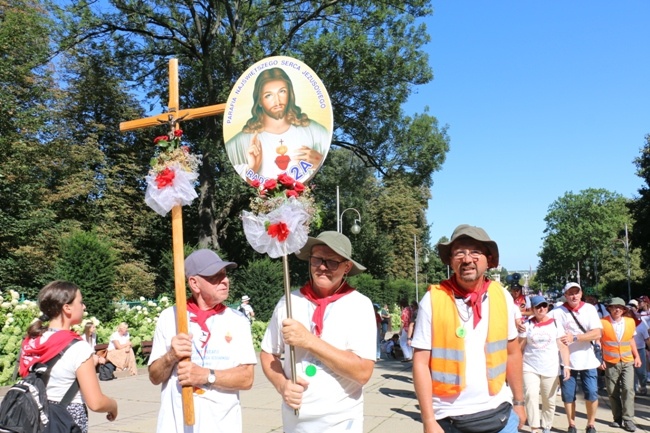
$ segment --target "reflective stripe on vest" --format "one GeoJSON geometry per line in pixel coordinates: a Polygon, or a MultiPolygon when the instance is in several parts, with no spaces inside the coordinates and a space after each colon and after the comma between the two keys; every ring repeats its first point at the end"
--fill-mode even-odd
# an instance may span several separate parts
{"type": "MultiPolygon", "coordinates": [[[[432,344],[430,364],[433,394],[442,397],[456,396],[466,387],[465,378],[466,365],[465,352],[465,339],[457,337],[456,331],[460,326],[460,321],[453,294],[446,289],[438,285],[433,285],[430,291],[432,306],[432,344]]],[[[490,395],[496,395],[502,388],[506,380],[508,322],[507,317],[507,302],[503,288],[497,282],[491,282],[488,288],[488,296],[489,316],[487,341],[485,345],[486,361],[486,376],[488,380],[488,387],[490,395]]],[[[473,326],[471,319],[465,326],[473,326]]]]}
{"type": "Polygon", "coordinates": [[[633,338],[635,330],[635,324],[633,319],[627,317],[623,317],[624,323],[624,331],[620,342],[618,339],[614,329],[611,317],[608,316],[600,320],[603,326],[603,334],[601,340],[603,351],[603,357],[604,361],[614,364],[621,362],[633,362],[634,359],[631,348],[631,342],[633,338]]]}

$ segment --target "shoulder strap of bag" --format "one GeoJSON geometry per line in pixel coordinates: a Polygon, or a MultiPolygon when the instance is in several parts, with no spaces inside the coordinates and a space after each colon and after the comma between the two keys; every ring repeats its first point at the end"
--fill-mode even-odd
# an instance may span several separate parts
{"type": "Polygon", "coordinates": [[[568,310],[571,315],[576,323],[577,323],[578,327],[581,329],[583,333],[586,333],[587,331],[585,329],[577,319],[572,310],[568,310]]]}
{"type": "MultiPolygon", "coordinates": [[[[47,385],[50,376],[51,370],[54,366],[60,359],[63,355],[71,346],[80,340],[73,339],[62,351],[46,363],[48,368],[45,374],[44,372],[43,379],[44,383],[47,385]]],[[[79,390],[79,384],[78,379],[75,379],[65,394],[60,403],[63,407],[67,407],[70,403],[79,390]]]]}
{"type": "MultiPolygon", "coordinates": [[[[587,331],[585,329],[577,319],[573,312],[574,311],[568,310],[571,315],[579,327],[583,332],[583,333],[587,333],[587,331]]],[[[595,342],[591,341],[590,340],[590,344],[591,344],[593,348],[595,342]]]]}

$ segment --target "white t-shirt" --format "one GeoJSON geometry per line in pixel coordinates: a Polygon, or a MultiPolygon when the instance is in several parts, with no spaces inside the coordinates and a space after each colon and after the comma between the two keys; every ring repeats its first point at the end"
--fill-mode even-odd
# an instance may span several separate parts
{"type": "Polygon", "coordinates": [[[251,317],[251,313],[255,312],[254,311],[251,305],[247,303],[245,304],[241,304],[241,307],[244,311],[245,315],[249,318],[251,317]]]}
{"type": "Polygon", "coordinates": [[[130,341],[130,336],[128,332],[124,335],[121,335],[118,331],[114,331],[116,332],[112,333],[109,339],[109,343],[107,349],[108,350],[115,350],[116,346],[114,345],[114,341],[119,341],[120,345],[124,345],[130,341]]]}
{"type": "Polygon", "coordinates": [[[526,344],[523,354],[523,371],[536,373],[542,376],[553,377],[559,374],[559,351],[556,340],[565,335],[563,328],[558,327],[556,322],[552,318],[550,323],[545,323],[540,326],[536,326],[534,319],[525,324],[526,330],[518,336],[522,338],[526,338],[526,344]]]}
{"type": "Polygon", "coordinates": [[[610,316],[610,314],[605,305],[599,302],[595,305],[596,310],[598,314],[601,319],[604,318],[608,316],[610,316]]]}
{"type": "MultiPolygon", "coordinates": [[[[51,371],[47,387],[47,392],[48,400],[60,402],[65,394],[76,379],[76,370],[87,360],[93,355],[94,351],[86,341],[82,340],[68,348],[64,354],[54,366],[51,371]]],[[[83,397],[79,391],[70,403],[77,403],[84,404],[83,397]]],[[[47,331],[42,336],[48,338],[55,332],[47,331]]]]}
{"type": "MultiPolygon", "coordinates": [[[[303,395],[300,416],[296,417],[293,410],[283,403],[282,408],[284,433],[342,432],[351,433],[361,433],[363,429],[363,400],[362,385],[335,373],[304,349],[295,347],[296,372],[310,383],[303,395]],[[311,365],[316,366],[316,374],[311,377],[306,376],[306,370],[311,365]]],[[[339,349],[350,351],[365,359],[376,361],[377,328],[373,305],[369,298],[354,290],[347,295],[328,305],[325,312],[321,339],[339,349]]],[[[285,354],[284,371],[286,377],[291,379],[291,369],[289,353],[289,346],[285,344],[281,334],[282,322],[287,316],[284,295],[276,306],[262,342],[262,351],[273,354],[285,354]]],[[[298,291],[294,291],[291,298],[293,318],[301,323],[313,332],[312,317],[316,306],[308,300],[298,291]]]]}
{"type": "MultiPolygon", "coordinates": [[[[578,341],[569,344],[571,367],[572,370],[577,371],[598,368],[600,364],[593,351],[590,341],[578,341]]],[[[577,312],[574,312],[575,316],[585,330],[589,331],[593,329],[602,329],[602,324],[595,307],[589,303],[584,303],[577,312]]],[[[555,308],[552,312],[555,319],[559,327],[563,329],[567,333],[574,335],[584,334],[566,307],[563,305],[555,308]]]]}
{"type": "Polygon", "coordinates": [[[636,332],[634,338],[637,348],[638,352],[645,350],[646,344],[645,340],[646,340],[650,337],[649,335],[650,329],[646,323],[642,319],[639,324],[636,328],[636,332]]]}
{"type": "MultiPolygon", "coordinates": [[[[465,327],[465,353],[466,367],[465,376],[466,386],[458,396],[450,397],[433,396],[433,407],[436,419],[440,419],[452,416],[483,411],[497,408],[501,403],[512,400],[512,393],[509,387],[504,385],[500,392],[493,396],[489,396],[486,368],[485,344],[487,337],[490,310],[487,292],[482,301],[482,317],[476,328],[473,327],[473,312],[462,299],[456,299],[456,306],[462,313],[463,317],[469,317],[465,327]]],[[[431,350],[432,340],[432,332],[431,317],[432,313],[430,292],[427,292],[421,300],[413,338],[411,346],[418,349],[431,350]]],[[[507,290],[502,287],[506,301],[508,313],[504,320],[508,320],[508,340],[514,340],[518,335],[515,319],[517,308],[511,300],[511,296],[507,290]]]]}
{"type": "MultiPolygon", "coordinates": [[[[170,378],[162,384],[160,409],[157,426],[157,433],[179,432],[190,433],[195,432],[236,433],[242,432],[241,410],[238,391],[207,390],[202,394],[194,393],[194,406],[195,422],[194,426],[184,426],[181,387],[178,382],[177,370],[175,366],[170,378]]],[[[249,322],[242,313],[227,308],[221,313],[210,317],[206,323],[211,332],[206,348],[202,347],[203,332],[198,324],[189,321],[189,332],[193,337],[192,362],[200,366],[217,370],[228,369],[239,365],[256,364],[257,360],[253,345],[249,322]]],[[[169,307],[162,312],[157,322],[149,365],[167,353],[171,347],[171,340],[176,334],[176,320],[175,307],[169,307]]]]}

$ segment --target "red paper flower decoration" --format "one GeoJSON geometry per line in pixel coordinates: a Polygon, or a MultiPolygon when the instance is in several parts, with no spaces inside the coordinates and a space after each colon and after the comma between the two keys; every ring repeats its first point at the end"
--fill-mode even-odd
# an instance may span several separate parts
{"type": "Polygon", "coordinates": [[[155,181],[158,189],[161,189],[172,184],[175,177],[175,172],[169,168],[166,168],[156,175],[155,181]]]}
{"type": "Polygon", "coordinates": [[[287,225],[283,222],[278,222],[280,223],[270,224],[267,229],[267,233],[273,238],[277,238],[280,242],[284,242],[288,237],[290,233],[287,225]]]}

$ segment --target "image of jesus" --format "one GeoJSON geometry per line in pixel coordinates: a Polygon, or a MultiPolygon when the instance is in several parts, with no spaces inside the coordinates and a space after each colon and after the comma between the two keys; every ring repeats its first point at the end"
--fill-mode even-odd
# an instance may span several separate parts
{"type": "Polygon", "coordinates": [[[299,181],[305,182],[318,170],[326,155],[331,140],[329,131],[315,120],[311,120],[297,105],[293,85],[289,77],[283,69],[277,67],[262,71],[256,80],[253,92],[253,105],[251,109],[252,116],[245,124],[240,132],[226,142],[227,153],[237,173],[247,181],[274,179],[281,173],[285,173],[299,181]]]}

